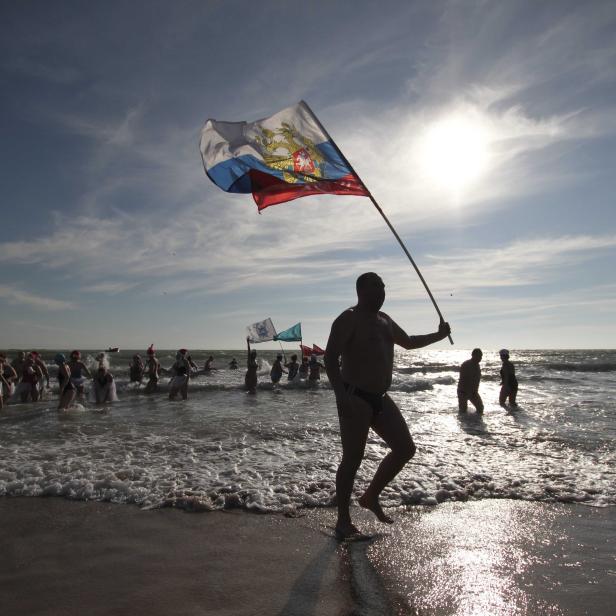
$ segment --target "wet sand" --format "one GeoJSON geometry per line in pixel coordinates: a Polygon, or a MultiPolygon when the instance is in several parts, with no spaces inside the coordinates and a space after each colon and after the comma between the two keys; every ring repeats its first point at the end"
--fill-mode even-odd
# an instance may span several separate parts
{"type": "Polygon", "coordinates": [[[616,604],[616,510],[501,500],[441,504],[434,508],[418,507],[398,514],[394,526],[377,525],[367,512],[354,508],[357,522],[366,531],[378,533],[372,541],[339,545],[331,536],[334,510],[312,510],[300,518],[232,512],[195,514],[170,509],[143,511],[133,506],[68,501],[54,498],[0,498],[0,604],[3,616],[26,615],[181,614],[324,616],[395,614],[612,615],[616,604]]]}

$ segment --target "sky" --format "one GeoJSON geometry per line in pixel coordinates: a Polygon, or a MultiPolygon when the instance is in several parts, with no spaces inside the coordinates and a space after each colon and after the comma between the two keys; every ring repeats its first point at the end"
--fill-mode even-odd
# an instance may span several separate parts
{"type": "Polygon", "coordinates": [[[616,4],[609,1],[492,2],[485,0],[372,2],[313,2],[156,1],[107,2],[5,0],[0,3],[0,210],[0,348],[145,348],[152,342],[159,348],[241,349],[248,324],[270,316],[279,331],[301,321],[305,343],[325,346],[333,318],[355,302],[355,278],[365,270],[380,273],[388,294],[383,310],[411,335],[436,331],[439,319],[414,270],[370,200],[360,196],[313,196],[274,206],[259,214],[251,196],[223,193],[205,175],[197,144],[205,120],[255,121],[305,99],[388,215],[424,275],[459,348],[614,348],[616,344],[616,4]]]}

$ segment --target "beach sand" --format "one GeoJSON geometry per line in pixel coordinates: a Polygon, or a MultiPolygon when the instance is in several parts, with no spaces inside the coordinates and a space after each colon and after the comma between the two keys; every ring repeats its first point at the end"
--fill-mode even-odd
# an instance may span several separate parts
{"type": "Polygon", "coordinates": [[[330,534],[336,513],[331,509],[311,510],[298,519],[233,511],[197,514],[171,509],[143,511],[133,506],[63,500],[55,498],[0,498],[0,603],[2,616],[25,615],[182,614],[324,616],[395,614],[612,615],[616,607],[616,510],[576,506],[497,500],[442,504],[433,508],[418,507],[398,514],[395,526],[377,525],[367,512],[354,508],[357,523],[366,531],[378,533],[372,541],[338,545],[330,534]]]}

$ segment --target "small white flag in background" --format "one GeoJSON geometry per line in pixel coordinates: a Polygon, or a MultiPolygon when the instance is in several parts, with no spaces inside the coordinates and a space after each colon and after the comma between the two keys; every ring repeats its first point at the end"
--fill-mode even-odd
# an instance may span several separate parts
{"type": "Polygon", "coordinates": [[[276,331],[270,317],[264,320],[253,324],[247,327],[247,335],[250,342],[255,343],[268,341],[272,341],[276,335],[276,331]]]}

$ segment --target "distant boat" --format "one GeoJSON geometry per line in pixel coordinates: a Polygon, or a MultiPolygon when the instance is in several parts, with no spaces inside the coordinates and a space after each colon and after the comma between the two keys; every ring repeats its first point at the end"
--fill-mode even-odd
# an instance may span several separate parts
{"type": "Polygon", "coordinates": [[[109,347],[106,352],[109,352],[116,353],[120,351],[119,347],[109,347]]]}

